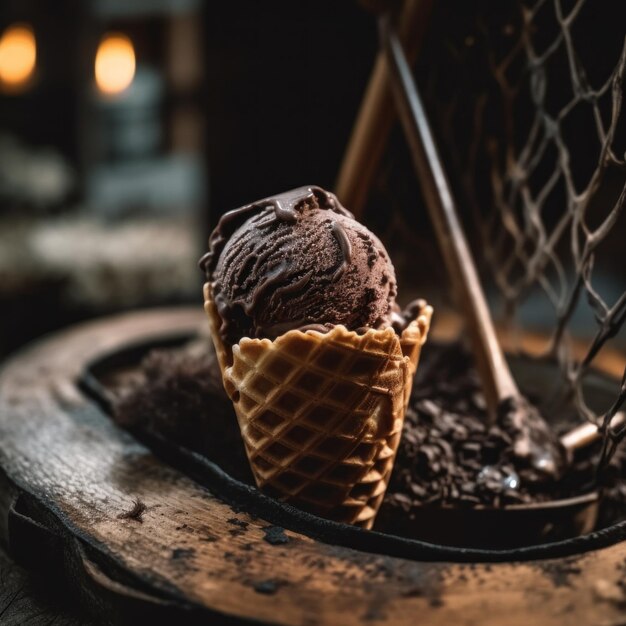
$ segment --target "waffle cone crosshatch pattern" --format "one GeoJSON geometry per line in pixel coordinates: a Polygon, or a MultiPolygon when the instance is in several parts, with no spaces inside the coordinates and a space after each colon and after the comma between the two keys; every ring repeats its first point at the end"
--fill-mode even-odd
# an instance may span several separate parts
{"type": "Polygon", "coordinates": [[[258,486],[271,494],[328,518],[369,528],[373,523],[390,477],[402,429],[404,415],[421,348],[427,336],[432,310],[426,304],[399,338],[392,329],[358,335],[339,326],[327,333],[291,331],[273,341],[243,338],[236,346],[225,347],[219,335],[221,321],[211,298],[210,286],[205,284],[205,305],[227,392],[234,404],[249,460],[258,486]]]}

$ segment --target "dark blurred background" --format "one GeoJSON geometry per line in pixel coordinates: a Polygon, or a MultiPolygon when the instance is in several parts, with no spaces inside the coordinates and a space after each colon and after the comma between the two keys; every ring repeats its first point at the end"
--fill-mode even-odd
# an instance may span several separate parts
{"type": "Polygon", "coordinates": [[[0,357],[39,334],[84,318],[142,306],[200,302],[201,275],[195,263],[203,250],[212,222],[226,210],[287,188],[313,183],[332,188],[377,48],[375,19],[352,2],[317,1],[260,3],[253,0],[213,3],[198,0],[58,0],[5,0],[0,7],[0,357]]]}

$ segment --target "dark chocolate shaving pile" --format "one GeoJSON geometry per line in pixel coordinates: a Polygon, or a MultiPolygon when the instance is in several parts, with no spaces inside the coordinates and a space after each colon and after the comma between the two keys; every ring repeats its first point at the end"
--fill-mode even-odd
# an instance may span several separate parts
{"type": "MultiPolygon", "coordinates": [[[[596,474],[602,442],[578,451],[566,472],[558,481],[541,476],[524,460],[514,454],[514,442],[519,433],[514,424],[503,411],[495,424],[487,427],[485,407],[478,376],[468,353],[456,343],[446,347],[427,346],[416,379],[405,420],[404,429],[394,469],[381,511],[381,518],[408,514],[412,508],[425,505],[444,506],[476,506],[499,507],[503,505],[539,502],[580,495],[601,487],[605,494],[601,517],[623,517],[626,512],[626,484],[622,478],[626,461],[626,450],[622,450],[612,459],[610,467],[599,478],[596,474]]],[[[578,421],[574,408],[565,406],[557,413],[551,415],[555,432],[563,433],[578,421]]]]}
{"type": "Polygon", "coordinates": [[[496,506],[544,500],[553,496],[542,492],[546,487],[532,469],[512,452],[518,432],[503,412],[495,424],[488,426],[484,399],[480,390],[480,382],[466,352],[454,345],[447,348],[427,352],[410,400],[395,468],[387,493],[386,502],[406,509],[421,504],[468,506],[482,505],[496,506]]]}
{"type": "Polygon", "coordinates": [[[232,476],[249,483],[253,482],[236,418],[232,405],[225,393],[219,368],[214,351],[209,348],[210,342],[208,338],[179,349],[167,350],[156,350],[148,354],[141,364],[141,375],[127,379],[128,387],[117,387],[116,394],[115,419],[125,427],[146,429],[210,458],[232,476]]]}
{"type": "Polygon", "coordinates": [[[416,382],[407,413],[404,430],[396,465],[388,490],[387,502],[405,508],[420,504],[467,506],[483,505],[497,506],[543,499],[541,493],[529,491],[526,483],[536,485],[537,478],[529,467],[513,454],[513,447],[517,433],[512,424],[502,416],[495,424],[487,427],[485,405],[476,371],[472,368],[467,354],[456,345],[430,355],[422,374],[416,382]]]}

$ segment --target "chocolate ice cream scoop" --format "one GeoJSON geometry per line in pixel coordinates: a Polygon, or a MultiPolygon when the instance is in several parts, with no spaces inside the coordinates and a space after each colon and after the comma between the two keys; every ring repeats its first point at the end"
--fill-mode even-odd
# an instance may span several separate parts
{"type": "Polygon", "coordinates": [[[394,268],[385,249],[376,236],[355,220],[334,195],[318,187],[307,186],[256,202],[225,214],[210,237],[209,250],[200,263],[210,283],[215,304],[222,321],[220,332],[226,344],[235,344],[243,337],[274,338],[292,329],[325,329],[341,323],[350,330],[390,327],[397,318],[395,300],[397,290],[394,268]]]}

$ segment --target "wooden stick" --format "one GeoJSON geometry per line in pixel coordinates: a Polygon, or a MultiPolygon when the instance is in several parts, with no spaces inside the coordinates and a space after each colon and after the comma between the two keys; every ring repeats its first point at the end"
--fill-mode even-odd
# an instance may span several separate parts
{"type": "MultiPolygon", "coordinates": [[[[342,163],[335,187],[335,191],[341,202],[353,212],[357,218],[362,214],[370,188],[388,139],[395,116],[395,112],[384,55],[381,51],[377,57],[342,163]]],[[[400,19],[400,36],[405,45],[408,59],[414,61],[421,46],[432,8],[433,0],[406,0],[400,19]]]]}
{"type": "Polygon", "coordinates": [[[465,318],[473,343],[473,351],[483,386],[490,417],[495,420],[498,404],[507,397],[519,398],[520,394],[500,346],[472,256],[459,220],[449,184],[438,153],[424,109],[405,54],[389,15],[380,18],[381,37],[393,93],[417,173],[422,185],[425,198],[453,287],[465,312],[465,318]]]}
{"type": "MultiPolygon", "coordinates": [[[[561,437],[560,441],[564,448],[570,452],[589,445],[595,441],[600,437],[600,431],[597,425],[591,422],[587,422],[576,427],[561,437]]],[[[618,412],[613,417],[610,424],[611,429],[622,425],[626,420],[626,413],[622,412],[618,412]]]]}

